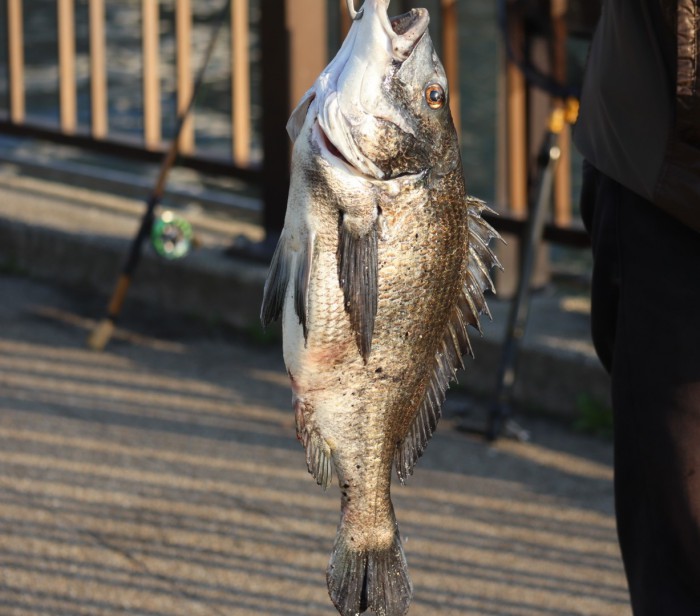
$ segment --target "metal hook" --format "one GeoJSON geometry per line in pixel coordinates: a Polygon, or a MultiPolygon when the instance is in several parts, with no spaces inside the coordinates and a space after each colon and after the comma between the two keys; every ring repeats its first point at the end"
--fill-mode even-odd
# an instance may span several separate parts
{"type": "Polygon", "coordinates": [[[346,0],[347,4],[348,11],[351,18],[351,20],[355,21],[361,19],[363,15],[364,11],[364,7],[357,11],[355,8],[355,0],[346,0]]]}

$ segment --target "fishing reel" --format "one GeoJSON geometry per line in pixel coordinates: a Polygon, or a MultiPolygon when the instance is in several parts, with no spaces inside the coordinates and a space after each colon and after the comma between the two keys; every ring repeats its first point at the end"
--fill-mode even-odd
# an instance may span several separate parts
{"type": "Polygon", "coordinates": [[[154,218],[151,230],[151,243],[157,254],[166,259],[171,260],[179,259],[184,257],[192,250],[194,233],[191,226],[185,219],[175,215],[172,211],[164,211],[154,218]]]}

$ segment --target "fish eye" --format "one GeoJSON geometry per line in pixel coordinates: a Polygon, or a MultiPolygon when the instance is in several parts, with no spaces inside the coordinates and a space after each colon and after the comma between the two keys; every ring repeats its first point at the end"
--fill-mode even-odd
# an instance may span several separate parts
{"type": "Polygon", "coordinates": [[[439,109],[443,107],[445,103],[445,92],[443,88],[440,84],[435,83],[428,86],[425,90],[425,99],[430,108],[435,109],[439,109]]]}

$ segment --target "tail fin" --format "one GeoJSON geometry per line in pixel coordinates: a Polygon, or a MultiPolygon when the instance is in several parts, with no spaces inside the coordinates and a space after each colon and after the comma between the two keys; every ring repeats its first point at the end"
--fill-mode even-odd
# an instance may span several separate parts
{"type": "Polygon", "coordinates": [[[408,575],[407,564],[399,535],[397,529],[391,545],[383,549],[374,549],[359,551],[347,543],[347,533],[341,528],[338,533],[327,572],[327,579],[329,594],[338,612],[343,616],[356,616],[368,610],[377,616],[404,616],[408,611],[413,592],[412,584],[408,575]]]}

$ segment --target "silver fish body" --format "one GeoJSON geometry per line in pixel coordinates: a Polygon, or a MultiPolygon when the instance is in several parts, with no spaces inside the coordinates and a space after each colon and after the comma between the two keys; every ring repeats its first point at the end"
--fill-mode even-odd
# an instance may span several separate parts
{"type": "Polygon", "coordinates": [[[487,244],[496,234],[480,217],[485,205],[466,196],[457,138],[449,111],[446,77],[427,32],[428,13],[420,8],[390,20],[387,13],[388,0],[367,0],[339,52],[295,110],[287,127],[294,142],[291,183],[285,225],[270,268],[261,315],[264,324],[282,317],[284,356],[291,382],[298,438],[305,447],[308,470],[326,488],[335,473],[341,492],[341,519],[327,574],[330,597],[340,613],[349,616],[369,610],[380,616],[403,616],[408,610],[413,591],[390,497],[392,466],[403,484],[435,431],[446,389],[470,349],[467,325],[478,327],[478,315],[486,309],[483,291],[492,287],[489,273],[496,260],[487,244]]]}

